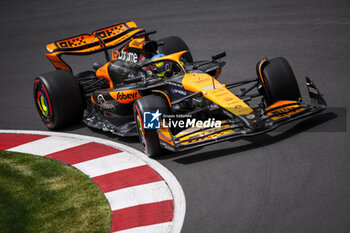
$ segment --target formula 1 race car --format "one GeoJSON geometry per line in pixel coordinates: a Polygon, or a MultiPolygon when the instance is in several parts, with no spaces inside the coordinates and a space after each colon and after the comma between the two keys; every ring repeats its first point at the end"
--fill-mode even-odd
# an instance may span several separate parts
{"type": "Polygon", "coordinates": [[[191,53],[184,41],[176,36],[155,40],[150,39],[150,35],[156,33],[139,28],[134,22],[127,22],[98,30],[90,34],[84,34],[57,41],[46,46],[49,52],[47,56],[57,70],[38,76],[34,82],[34,93],[35,105],[42,120],[51,131],[83,121],[87,126],[123,136],[134,136],[138,135],[147,155],[152,156],[161,154],[164,148],[173,151],[180,151],[210,144],[234,138],[265,133],[285,123],[312,115],[325,109],[327,104],[313,82],[306,76],[306,83],[311,101],[309,104],[303,102],[295,76],[287,60],[282,57],[269,59],[265,57],[258,60],[256,67],[257,77],[227,84],[220,83],[218,79],[225,62],[220,60],[225,56],[225,52],[214,55],[208,61],[193,61],[191,53]],[[73,75],[71,67],[60,57],[64,55],[85,55],[92,54],[104,51],[107,64],[93,64],[94,71],[87,71],[73,75]]]}

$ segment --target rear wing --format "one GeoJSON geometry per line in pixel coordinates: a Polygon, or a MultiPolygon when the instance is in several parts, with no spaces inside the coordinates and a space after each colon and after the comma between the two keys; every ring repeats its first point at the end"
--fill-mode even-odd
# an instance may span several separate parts
{"type": "Polygon", "coordinates": [[[136,23],[132,21],[123,23],[111,26],[97,30],[90,34],[83,34],[75,36],[65,39],[57,41],[53,43],[47,45],[47,49],[49,53],[44,55],[49,59],[56,69],[62,69],[71,70],[71,67],[67,64],[61,59],[61,55],[65,54],[76,55],[87,55],[96,53],[104,51],[106,55],[106,59],[109,60],[109,55],[107,50],[114,47],[118,46],[132,37],[143,29],[137,27],[136,23]]]}

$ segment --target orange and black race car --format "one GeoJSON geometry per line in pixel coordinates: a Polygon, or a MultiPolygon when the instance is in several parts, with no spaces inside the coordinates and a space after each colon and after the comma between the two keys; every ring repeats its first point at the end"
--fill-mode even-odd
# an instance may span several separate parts
{"type": "Polygon", "coordinates": [[[208,61],[193,61],[191,53],[184,41],[176,36],[155,40],[150,39],[150,35],[155,33],[138,27],[134,22],[127,22],[98,30],[90,34],[84,34],[57,41],[46,46],[49,52],[46,55],[57,70],[38,76],[34,82],[34,97],[37,110],[42,120],[49,129],[54,130],[82,121],[88,126],[123,136],[138,135],[149,157],[161,154],[164,149],[179,151],[202,146],[234,138],[265,133],[287,122],[312,115],[325,109],[326,102],[312,81],[306,77],[306,83],[311,101],[310,103],[303,103],[295,76],[287,60],[281,57],[270,59],[261,57],[256,65],[257,77],[228,84],[219,83],[218,79],[225,62],[220,60],[225,56],[224,52],[214,55],[208,61]],[[103,52],[107,60],[105,64],[93,64],[94,71],[87,71],[73,75],[71,67],[62,59],[62,55],[85,55],[103,52]]]}

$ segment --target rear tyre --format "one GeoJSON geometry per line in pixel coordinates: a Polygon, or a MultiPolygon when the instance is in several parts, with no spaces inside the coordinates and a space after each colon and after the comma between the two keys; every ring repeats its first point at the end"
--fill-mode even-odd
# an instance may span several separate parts
{"type": "Polygon", "coordinates": [[[260,60],[257,64],[257,73],[261,80],[263,88],[263,92],[266,102],[268,106],[278,101],[283,100],[290,100],[301,101],[301,96],[297,81],[291,67],[286,59],[282,57],[279,57],[264,61],[260,60]]]}
{"type": "Polygon", "coordinates": [[[134,104],[134,115],[136,123],[138,133],[141,144],[144,146],[144,152],[150,157],[154,157],[161,154],[163,152],[163,148],[161,148],[158,136],[157,129],[145,129],[143,124],[144,118],[144,112],[156,112],[158,109],[160,113],[165,114],[169,113],[169,108],[168,104],[165,99],[160,96],[152,95],[148,95],[136,100],[134,104]]]}
{"type": "Polygon", "coordinates": [[[53,130],[69,126],[81,120],[83,115],[83,99],[82,92],[79,85],[70,71],[64,70],[59,70],[47,73],[41,75],[35,79],[33,91],[35,105],[42,120],[48,129],[53,130]]]}
{"type": "Polygon", "coordinates": [[[174,53],[175,53],[186,50],[189,51],[182,56],[186,61],[186,62],[191,63],[193,62],[192,54],[191,54],[190,50],[187,45],[181,38],[176,36],[171,36],[173,37],[168,37],[158,40],[158,42],[160,42],[164,43],[163,45],[159,46],[158,51],[160,53],[167,55],[174,53]]]}

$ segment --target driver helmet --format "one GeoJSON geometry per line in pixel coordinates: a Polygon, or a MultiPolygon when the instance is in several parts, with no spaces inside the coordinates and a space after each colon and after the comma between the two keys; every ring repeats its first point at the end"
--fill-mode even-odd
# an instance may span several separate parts
{"type": "MultiPolygon", "coordinates": [[[[168,62],[166,61],[158,61],[160,62],[153,63],[151,67],[152,70],[155,75],[162,77],[166,74],[165,73],[170,71],[170,66],[168,62]]],[[[151,59],[152,61],[159,58],[164,56],[164,54],[156,54],[158,55],[154,55],[151,59]]]]}

